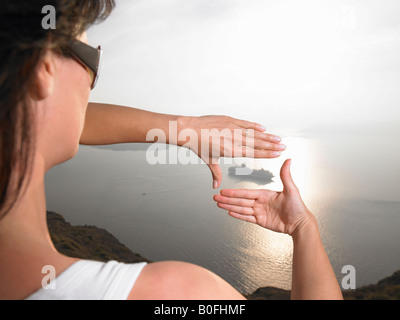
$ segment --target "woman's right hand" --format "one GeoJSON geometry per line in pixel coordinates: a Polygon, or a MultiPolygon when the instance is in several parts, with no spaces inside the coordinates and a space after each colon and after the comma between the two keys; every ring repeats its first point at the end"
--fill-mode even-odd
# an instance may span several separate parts
{"type": "Polygon", "coordinates": [[[286,160],[282,166],[280,174],[283,185],[283,192],[278,192],[261,189],[260,190],[238,189],[224,189],[218,194],[214,195],[214,199],[220,208],[228,210],[228,214],[235,218],[257,224],[272,231],[284,233],[293,236],[307,225],[316,223],[315,219],[311,212],[307,209],[293,180],[290,173],[290,168],[291,160],[286,160]]]}
{"type": "Polygon", "coordinates": [[[342,300],[343,296],[331,264],[322,244],[319,233],[316,219],[306,207],[302,200],[299,192],[291,177],[290,170],[290,160],[286,160],[281,169],[280,177],[283,183],[283,192],[277,192],[266,190],[226,189],[221,191],[221,195],[215,195],[214,199],[220,208],[226,209],[231,216],[238,219],[251,222],[273,231],[290,234],[293,238],[293,254],[291,298],[309,300],[335,299],[342,300]]]}

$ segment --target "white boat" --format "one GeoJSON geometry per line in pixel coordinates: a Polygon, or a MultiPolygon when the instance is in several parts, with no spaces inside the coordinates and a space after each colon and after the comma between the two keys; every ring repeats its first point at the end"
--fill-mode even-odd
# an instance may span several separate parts
{"type": "Polygon", "coordinates": [[[269,171],[262,168],[263,169],[251,169],[246,167],[246,166],[247,165],[243,164],[241,166],[237,166],[229,167],[228,172],[229,175],[234,177],[239,178],[243,180],[261,183],[259,182],[261,182],[265,184],[273,182],[272,178],[275,176],[269,171]],[[248,170],[249,174],[237,174],[237,169],[244,169],[247,168],[248,170]]]}

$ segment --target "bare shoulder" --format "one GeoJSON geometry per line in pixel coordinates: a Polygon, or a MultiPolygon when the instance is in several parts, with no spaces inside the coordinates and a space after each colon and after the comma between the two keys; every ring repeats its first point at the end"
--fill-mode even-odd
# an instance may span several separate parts
{"type": "Polygon", "coordinates": [[[172,261],[161,262],[151,263],[145,266],[137,280],[128,298],[130,300],[210,300],[214,299],[227,300],[240,300],[245,298],[229,284],[224,280],[215,274],[208,270],[199,266],[189,263],[172,261]]]}

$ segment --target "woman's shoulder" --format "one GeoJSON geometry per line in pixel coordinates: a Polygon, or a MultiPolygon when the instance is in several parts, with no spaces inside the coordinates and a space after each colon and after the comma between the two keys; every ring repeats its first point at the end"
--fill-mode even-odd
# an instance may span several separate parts
{"type": "Polygon", "coordinates": [[[231,299],[236,300],[245,298],[229,284],[217,275],[210,271],[197,265],[189,263],[176,261],[166,261],[164,262],[156,262],[147,264],[142,270],[133,287],[128,299],[133,300],[184,300],[231,299]]]}

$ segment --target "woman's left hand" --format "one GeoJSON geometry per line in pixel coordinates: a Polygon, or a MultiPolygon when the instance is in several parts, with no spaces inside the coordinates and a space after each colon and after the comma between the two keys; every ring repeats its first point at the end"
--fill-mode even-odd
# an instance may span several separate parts
{"type": "Polygon", "coordinates": [[[194,152],[207,164],[211,171],[213,179],[213,188],[215,189],[220,186],[222,178],[222,172],[218,162],[220,157],[239,157],[262,158],[278,158],[286,148],[281,142],[281,138],[275,135],[265,133],[265,129],[262,125],[252,122],[237,119],[226,116],[203,116],[201,117],[181,117],[178,121],[178,128],[179,136],[187,139],[178,141],[178,145],[188,148],[194,152]],[[194,132],[196,137],[194,138],[194,132]]]}

